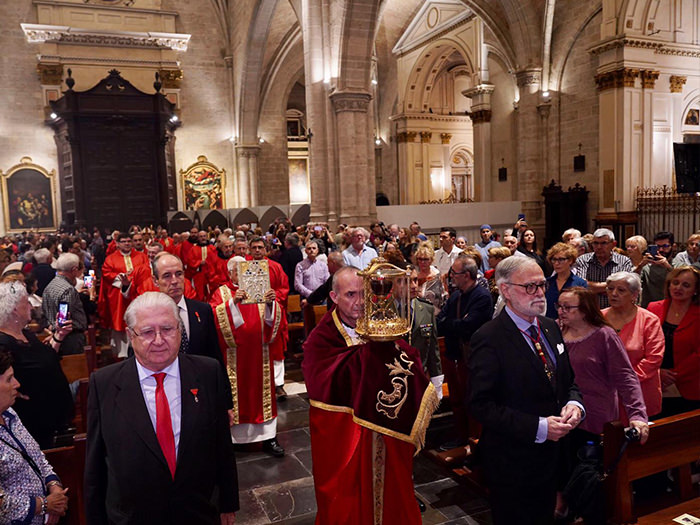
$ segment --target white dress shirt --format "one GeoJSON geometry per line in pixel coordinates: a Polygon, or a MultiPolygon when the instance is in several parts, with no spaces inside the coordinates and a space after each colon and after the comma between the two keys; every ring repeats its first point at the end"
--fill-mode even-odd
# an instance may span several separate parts
{"type": "Polygon", "coordinates": [[[183,295],[177,305],[180,316],[189,340],[190,336],[190,327],[187,306],[184,295],[183,295]]]}
{"type": "MultiPolygon", "coordinates": [[[[176,457],[178,451],[181,426],[181,411],[182,407],[181,386],[179,364],[179,359],[176,359],[172,364],[160,371],[166,373],[163,384],[170,410],[173,434],[175,443],[176,457]]],[[[156,390],[157,384],[156,380],[153,376],[156,372],[151,371],[142,366],[137,359],[136,362],[140,385],[149,415],[155,432],[156,432],[156,390]]]]}

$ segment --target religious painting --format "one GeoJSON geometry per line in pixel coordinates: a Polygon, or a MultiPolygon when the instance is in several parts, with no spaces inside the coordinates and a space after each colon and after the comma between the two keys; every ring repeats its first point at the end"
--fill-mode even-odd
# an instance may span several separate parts
{"type": "Polygon", "coordinates": [[[197,157],[197,162],[191,165],[185,170],[180,170],[184,195],[183,201],[185,210],[199,210],[220,209],[224,209],[225,170],[217,167],[209,161],[206,156],[201,155],[197,157]]]}
{"type": "Polygon", "coordinates": [[[243,300],[243,304],[256,304],[265,303],[265,295],[267,291],[271,289],[269,275],[268,261],[264,259],[258,260],[242,261],[238,263],[238,276],[240,289],[247,293],[247,298],[243,300]]]}
{"type": "Polygon", "coordinates": [[[290,193],[290,204],[303,204],[310,203],[310,193],[308,169],[308,157],[300,158],[288,158],[289,189],[290,193]]]}
{"type": "Polygon", "coordinates": [[[9,169],[5,174],[1,171],[4,212],[5,230],[9,232],[20,232],[29,230],[48,231],[54,231],[57,227],[55,195],[55,170],[49,172],[42,167],[33,163],[31,157],[23,157],[18,164],[9,169]]]}
{"type": "Polygon", "coordinates": [[[700,125],[700,110],[696,109],[690,109],[687,114],[685,120],[685,125],[700,125]]]}

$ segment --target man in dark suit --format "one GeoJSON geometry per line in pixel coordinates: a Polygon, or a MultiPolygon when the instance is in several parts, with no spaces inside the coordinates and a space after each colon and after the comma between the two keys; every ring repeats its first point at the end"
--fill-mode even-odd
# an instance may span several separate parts
{"type": "Polygon", "coordinates": [[[490,491],[494,524],[544,524],[553,522],[557,478],[561,465],[559,440],[576,427],[584,415],[581,395],[574,381],[574,376],[559,328],[555,322],[544,317],[546,280],[539,266],[532,259],[511,257],[499,263],[494,276],[507,305],[498,317],[482,326],[472,337],[469,367],[471,382],[471,414],[484,425],[478,447],[483,464],[486,481],[490,491]]]}
{"type": "Polygon", "coordinates": [[[147,292],[132,302],[125,313],[128,335],[134,351],[134,357],[94,372],[90,380],[88,407],[88,435],[85,474],[86,520],[92,525],[111,523],[129,525],[161,523],[176,524],[232,524],[239,505],[235,459],[226,411],[226,391],[219,365],[213,359],[180,353],[181,326],[176,305],[161,292],[147,292]]]}

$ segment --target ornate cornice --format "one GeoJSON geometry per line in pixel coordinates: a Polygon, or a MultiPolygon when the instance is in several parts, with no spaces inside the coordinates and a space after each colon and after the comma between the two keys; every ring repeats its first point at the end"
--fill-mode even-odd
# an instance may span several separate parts
{"type": "Polygon", "coordinates": [[[105,64],[110,66],[123,65],[136,65],[146,67],[153,69],[159,69],[165,67],[176,69],[180,66],[179,61],[163,60],[154,60],[134,59],[119,57],[98,57],[94,56],[90,57],[51,55],[44,55],[40,54],[36,56],[40,62],[56,62],[74,64],[105,64]]]}
{"type": "Polygon", "coordinates": [[[116,32],[93,30],[86,30],[64,26],[59,26],[39,24],[20,24],[29,43],[57,43],[75,45],[158,49],[169,49],[182,52],[186,51],[191,35],[187,34],[151,32],[116,32]]]}
{"type": "Polygon", "coordinates": [[[594,77],[599,91],[603,91],[609,89],[623,87],[634,87],[636,78],[640,76],[640,70],[632,68],[621,68],[619,69],[598,74],[594,77]]]}
{"type": "Polygon", "coordinates": [[[474,124],[486,123],[490,122],[492,114],[491,110],[486,109],[482,109],[470,113],[470,118],[474,124]]]}
{"type": "Polygon", "coordinates": [[[452,138],[452,134],[448,133],[441,133],[440,136],[442,145],[443,144],[450,144],[451,138],[452,138]]]}
{"type": "Polygon", "coordinates": [[[491,95],[494,91],[496,87],[492,84],[480,84],[472,88],[467,89],[461,92],[462,95],[468,98],[472,98],[479,95],[491,95]]]}
{"type": "Polygon", "coordinates": [[[343,112],[367,112],[370,100],[373,98],[369,93],[365,92],[343,91],[335,91],[329,95],[334,107],[336,113],[343,112]]]}
{"type": "Polygon", "coordinates": [[[420,132],[421,142],[422,143],[430,143],[432,136],[432,132],[428,131],[422,131],[424,132],[420,132]]]}
{"type": "Polygon", "coordinates": [[[588,51],[595,56],[611,50],[625,47],[651,50],[656,54],[671,55],[695,58],[700,56],[700,49],[696,46],[687,46],[637,38],[615,37],[601,42],[592,47],[588,51]]]}
{"type": "Polygon", "coordinates": [[[180,83],[183,78],[183,71],[180,69],[164,69],[159,71],[162,82],[164,88],[171,89],[180,89],[180,83]]]}
{"type": "Polygon", "coordinates": [[[640,76],[642,84],[642,88],[647,89],[653,89],[656,81],[660,75],[660,71],[645,70],[640,71],[640,76]]]}
{"type": "Polygon", "coordinates": [[[683,87],[687,80],[687,76],[671,75],[669,79],[670,87],[670,93],[682,93],[683,87]]]}
{"type": "Polygon", "coordinates": [[[465,123],[469,121],[469,116],[461,114],[459,115],[444,115],[432,113],[403,113],[392,116],[388,118],[392,121],[423,120],[439,122],[448,122],[465,123]]]}
{"type": "Polygon", "coordinates": [[[59,64],[53,64],[39,63],[36,68],[40,81],[41,85],[60,85],[62,81],[63,71],[63,66],[59,64]]]}

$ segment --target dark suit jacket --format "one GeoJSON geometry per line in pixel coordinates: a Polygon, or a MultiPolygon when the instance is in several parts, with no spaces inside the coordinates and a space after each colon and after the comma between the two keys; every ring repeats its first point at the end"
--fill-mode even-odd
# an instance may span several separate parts
{"type": "Polygon", "coordinates": [[[181,525],[218,523],[220,512],[232,512],[238,509],[237,472],[225,405],[225,391],[219,365],[210,358],[180,354],[179,358],[182,396],[181,429],[175,478],[172,478],[159,444],[142,393],[134,358],[97,370],[90,378],[88,405],[87,453],[85,471],[85,495],[87,524],[96,525],[111,523],[129,525],[164,523],[181,525]],[[218,489],[218,508],[212,503],[215,489],[218,489]],[[197,389],[196,398],[191,389],[197,389]]]}
{"type": "Polygon", "coordinates": [[[559,353],[564,348],[561,332],[554,321],[542,316],[538,317],[543,332],[556,356],[556,390],[546,376],[543,365],[505,310],[499,316],[482,327],[471,337],[471,354],[469,362],[471,385],[471,413],[483,426],[479,447],[484,459],[484,470],[489,483],[517,487],[552,481],[556,474],[559,443],[550,441],[539,444],[535,443],[539,417],[558,416],[566,403],[572,399],[583,404],[581,394],[575,383],[567,352],[559,353]]]}
{"type": "Polygon", "coordinates": [[[212,308],[207,303],[191,299],[185,298],[188,311],[188,316],[190,329],[188,354],[201,355],[211,357],[217,360],[224,366],[222,353],[219,346],[219,342],[214,321],[212,308]]]}

